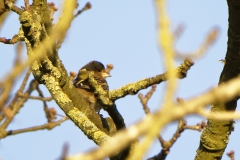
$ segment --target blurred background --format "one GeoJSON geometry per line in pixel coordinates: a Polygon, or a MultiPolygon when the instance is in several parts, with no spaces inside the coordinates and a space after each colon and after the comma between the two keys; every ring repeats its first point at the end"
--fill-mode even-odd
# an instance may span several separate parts
{"type": "MultiPolygon", "coordinates": [[[[119,1],[100,0],[91,0],[92,8],[78,16],[72,23],[62,46],[59,51],[59,55],[65,66],[68,72],[73,71],[77,72],[84,65],[90,61],[95,60],[101,61],[105,65],[110,63],[115,66],[111,73],[112,77],[107,79],[110,90],[119,88],[124,85],[165,72],[165,68],[161,50],[158,45],[157,36],[157,18],[155,5],[154,1],[123,0],[119,1]]],[[[179,1],[169,0],[167,3],[167,10],[171,20],[171,28],[173,31],[182,23],[185,29],[183,33],[176,42],[175,49],[182,53],[188,53],[196,51],[203,42],[212,27],[218,27],[220,32],[219,37],[205,55],[199,59],[193,59],[195,64],[188,73],[186,78],[178,81],[178,87],[175,96],[183,98],[187,100],[205,92],[212,88],[217,86],[219,77],[224,65],[218,61],[225,58],[227,43],[228,13],[226,1],[222,0],[217,2],[205,0],[198,1],[194,0],[183,0],[179,1]]],[[[61,154],[64,143],[69,143],[69,154],[85,152],[97,147],[94,143],[90,140],[69,120],[50,131],[46,130],[20,134],[4,138],[0,142],[0,159],[7,160],[56,160],[61,154]]],[[[41,125],[47,122],[43,108],[42,102],[37,100],[28,100],[7,130],[12,130],[41,125]]],[[[192,160],[199,145],[200,131],[185,130],[171,149],[171,151],[167,158],[169,160],[181,159],[192,160]]],[[[127,96],[116,101],[118,108],[124,119],[127,127],[142,119],[145,115],[137,95],[133,96],[127,96]]],[[[16,45],[10,45],[0,44],[0,77],[4,77],[11,70],[16,52],[16,45]]],[[[10,38],[18,32],[20,25],[17,14],[11,12],[0,32],[0,37],[10,38]]],[[[152,112],[160,107],[163,100],[166,83],[161,83],[148,104],[152,112]]],[[[238,145],[237,137],[240,133],[239,124],[236,122],[235,130],[230,137],[230,141],[226,151],[235,150],[235,158],[240,159],[240,149],[238,145]]],[[[175,131],[177,126],[177,122],[173,122],[167,126],[162,130],[162,135],[166,140],[171,138],[175,131]]],[[[157,138],[144,158],[152,156],[160,152],[161,148],[157,138]]],[[[196,115],[189,115],[186,118],[189,125],[194,125],[206,118],[196,115]]],[[[61,12],[61,7],[62,1],[54,0],[55,5],[60,8],[55,14],[54,24],[56,23],[61,12]]],[[[59,114],[65,115],[58,107],[55,102],[48,102],[48,107],[54,107],[59,114]]],[[[24,74],[17,79],[12,95],[14,95],[20,84],[24,74]]],[[[78,7],[81,8],[89,1],[81,0],[78,7]]],[[[24,0],[18,0],[16,6],[24,6],[24,0]]],[[[42,84],[40,89],[44,90],[44,96],[50,95],[42,84]]],[[[176,67],[183,62],[183,59],[176,59],[176,67]]],[[[139,92],[144,94],[151,88],[139,92]]],[[[23,59],[27,58],[25,49],[23,59]]],[[[228,159],[225,153],[222,159],[228,159]]],[[[100,111],[105,116],[107,116],[106,112],[100,111]]],[[[32,94],[37,96],[37,91],[32,94]]],[[[30,80],[34,78],[31,76],[30,80]]]]}

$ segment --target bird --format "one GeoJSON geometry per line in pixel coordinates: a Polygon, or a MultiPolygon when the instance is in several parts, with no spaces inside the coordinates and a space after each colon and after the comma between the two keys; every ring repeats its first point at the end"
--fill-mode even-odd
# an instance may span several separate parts
{"type": "Polygon", "coordinates": [[[73,81],[73,83],[75,87],[78,91],[94,110],[99,114],[100,111],[103,107],[103,103],[102,105],[98,96],[94,94],[94,88],[92,88],[88,81],[88,76],[85,75],[86,71],[93,71],[94,73],[94,78],[97,82],[103,89],[105,91],[108,93],[109,89],[108,82],[107,84],[106,78],[111,76],[110,74],[106,72],[106,70],[104,66],[101,62],[97,61],[93,60],[95,61],[92,61],[83,66],[79,71],[77,76],[76,77],[73,81]]]}

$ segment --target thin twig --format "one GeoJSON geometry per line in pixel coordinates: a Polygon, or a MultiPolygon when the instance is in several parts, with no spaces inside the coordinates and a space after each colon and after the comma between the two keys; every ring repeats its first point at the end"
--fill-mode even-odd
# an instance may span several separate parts
{"type": "MultiPolygon", "coordinates": [[[[201,124],[199,122],[197,125],[191,126],[187,125],[187,121],[184,119],[180,119],[178,123],[178,127],[175,133],[170,140],[166,141],[161,137],[161,135],[159,136],[159,140],[161,144],[162,148],[161,152],[158,154],[148,159],[149,160],[165,160],[170,151],[170,149],[174,144],[180,136],[182,132],[186,129],[190,129],[199,131],[203,131],[202,130],[206,125],[205,121],[202,121],[201,124]]],[[[180,103],[183,103],[183,100],[180,98],[179,98],[176,100],[180,103]]]]}
{"type": "Polygon", "coordinates": [[[208,125],[207,124],[204,120],[200,123],[198,123],[195,125],[189,126],[191,125],[186,125],[185,124],[184,129],[196,130],[200,132],[204,129],[202,128],[204,128],[208,125]]]}
{"type": "Polygon", "coordinates": [[[182,34],[185,29],[185,28],[184,24],[179,24],[175,30],[174,33],[173,32],[175,42],[177,42],[175,41],[179,39],[179,38],[182,34]]]}
{"type": "MultiPolygon", "coordinates": [[[[55,122],[50,122],[43,125],[31,127],[17,130],[10,130],[7,132],[7,136],[14,135],[22,133],[31,132],[41,130],[46,130],[44,129],[50,130],[57,126],[58,126],[65,121],[69,119],[68,118],[67,116],[55,122]]],[[[2,138],[4,138],[3,136],[2,138]]]]}
{"type": "MultiPolygon", "coordinates": [[[[15,95],[13,99],[6,109],[3,111],[9,110],[10,111],[12,110],[14,105],[17,101],[19,97],[17,93],[22,93],[24,89],[24,88],[26,85],[28,79],[30,75],[31,71],[29,68],[24,78],[20,87],[18,91],[15,95]]],[[[6,115],[4,111],[3,113],[1,113],[0,118],[0,122],[3,120],[6,115]]]]}
{"type": "Polygon", "coordinates": [[[63,147],[62,153],[59,159],[60,160],[66,160],[67,155],[68,155],[69,150],[69,146],[66,142],[63,147]]]}
{"type": "MultiPolygon", "coordinates": [[[[19,111],[23,105],[27,100],[27,98],[20,98],[22,99],[18,100],[10,106],[7,108],[11,109],[12,115],[13,116],[6,117],[4,122],[1,124],[0,129],[1,130],[6,129],[13,119],[14,117],[19,111]]],[[[39,84],[34,80],[32,80],[29,85],[28,89],[27,90],[24,94],[26,94],[30,95],[32,92],[33,91],[37,88],[35,87],[39,84]]]]}
{"type": "MultiPolygon", "coordinates": [[[[3,111],[4,111],[5,108],[4,108],[9,98],[9,96],[15,81],[15,79],[10,79],[12,80],[8,81],[8,83],[3,86],[1,86],[2,94],[1,92],[0,105],[0,110],[3,111]]],[[[16,56],[14,61],[13,68],[19,66],[20,64],[21,58],[22,48],[20,43],[17,47],[16,52],[16,56]]]]}
{"type": "Polygon", "coordinates": [[[180,59],[187,57],[191,58],[192,59],[196,59],[202,57],[206,52],[213,44],[216,40],[219,34],[219,30],[216,26],[215,28],[211,29],[203,43],[195,52],[191,53],[184,53],[184,54],[177,51],[175,51],[176,53],[176,57],[178,58],[182,58],[180,59]]]}
{"type": "Polygon", "coordinates": [[[22,93],[18,93],[19,97],[31,99],[43,101],[50,101],[54,99],[51,97],[45,97],[33,96],[29,96],[22,93]]]}
{"type": "Polygon", "coordinates": [[[53,15],[58,9],[55,5],[55,3],[51,2],[52,3],[48,3],[48,4],[50,11],[51,19],[53,22],[54,18],[53,15]]]}
{"type": "Polygon", "coordinates": [[[143,106],[143,107],[145,114],[148,114],[150,111],[149,107],[147,105],[148,102],[151,97],[156,90],[157,85],[153,85],[150,91],[144,96],[140,93],[139,95],[138,93],[138,96],[143,106]]]}
{"type": "Polygon", "coordinates": [[[153,130],[150,129],[153,128],[157,131],[161,131],[164,126],[170,122],[174,121],[183,117],[190,114],[197,114],[205,116],[209,119],[209,117],[220,120],[231,120],[236,118],[240,119],[240,112],[220,112],[222,113],[216,112],[209,112],[205,115],[198,109],[205,108],[208,104],[221,103],[228,101],[240,93],[240,79],[239,77],[222,84],[220,84],[217,88],[210,90],[206,93],[180,104],[174,104],[171,106],[169,106],[170,109],[161,110],[151,114],[149,114],[140,122],[134,125],[129,127],[128,130],[124,130],[120,131],[107,142],[102,144],[99,148],[91,151],[91,152],[84,154],[80,154],[68,157],[67,159],[70,160],[76,158],[87,160],[98,159],[103,159],[108,156],[113,154],[117,151],[125,147],[135,140],[140,136],[144,136],[153,130]],[[151,124],[151,128],[149,128],[149,124],[151,124]]]}
{"type": "Polygon", "coordinates": [[[29,0],[24,0],[25,8],[28,12],[30,9],[29,0]]]}
{"type": "Polygon", "coordinates": [[[233,149],[232,151],[228,152],[227,155],[231,160],[235,160],[235,153],[233,149]]]}
{"type": "Polygon", "coordinates": [[[75,18],[82,13],[87,10],[91,9],[92,6],[91,3],[87,2],[84,7],[75,14],[74,17],[75,18]]]}
{"type": "MultiPolygon", "coordinates": [[[[46,102],[47,101],[41,101],[43,102],[43,106],[46,117],[48,121],[49,122],[53,121],[51,120],[56,116],[51,116],[50,112],[48,108],[48,106],[46,102]]],[[[39,84],[36,89],[40,97],[43,99],[45,98],[43,94],[43,93],[39,87],[39,84]]],[[[52,98],[51,96],[50,98],[52,98]]]]}

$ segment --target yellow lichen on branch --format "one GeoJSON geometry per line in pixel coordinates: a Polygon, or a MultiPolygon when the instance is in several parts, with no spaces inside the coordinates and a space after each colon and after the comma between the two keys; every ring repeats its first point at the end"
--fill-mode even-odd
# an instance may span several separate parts
{"type": "Polygon", "coordinates": [[[87,116],[76,108],[75,107],[69,111],[68,115],[74,122],[77,125],[81,128],[84,128],[84,130],[82,130],[89,138],[93,139],[95,143],[99,145],[107,141],[110,137],[105,133],[100,130],[94,123],[89,120],[87,116]]]}

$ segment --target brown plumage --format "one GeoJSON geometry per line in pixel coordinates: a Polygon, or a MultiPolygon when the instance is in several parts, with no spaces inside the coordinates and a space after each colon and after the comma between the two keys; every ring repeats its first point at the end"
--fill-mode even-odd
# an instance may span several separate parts
{"type": "Polygon", "coordinates": [[[100,62],[96,61],[91,61],[80,69],[77,76],[74,80],[73,83],[76,88],[78,88],[78,91],[82,94],[84,99],[89,103],[90,107],[94,108],[96,112],[100,113],[99,112],[101,108],[102,110],[102,104],[101,104],[99,99],[98,98],[94,93],[94,89],[89,85],[87,77],[85,80],[83,73],[84,70],[89,71],[93,71],[94,73],[94,78],[103,89],[108,92],[109,90],[109,88],[106,80],[105,79],[111,76],[107,73],[106,73],[104,65],[100,62]]]}

